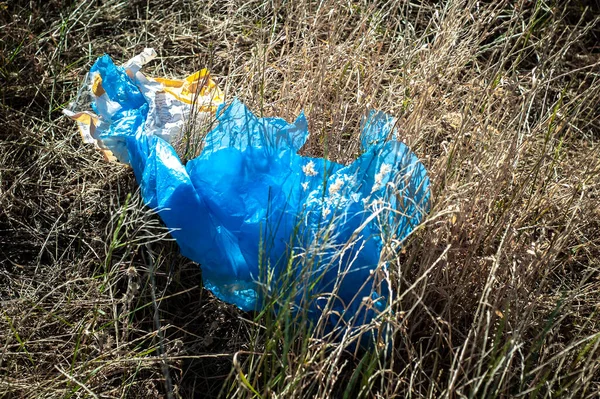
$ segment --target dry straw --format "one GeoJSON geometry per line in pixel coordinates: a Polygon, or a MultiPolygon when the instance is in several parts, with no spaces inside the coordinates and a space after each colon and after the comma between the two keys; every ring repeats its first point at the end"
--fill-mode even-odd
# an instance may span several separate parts
{"type": "Polygon", "coordinates": [[[599,24],[590,1],[555,2],[446,0],[441,2],[237,1],[129,1],[38,4],[22,1],[0,2],[1,50],[0,65],[0,397],[240,397],[278,398],[430,397],[595,397],[600,389],[600,225],[599,24]],[[400,136],[428,166],[433,184],[434,204],[427,221],[403,243],[390,242],[384,256],[391,266],[383,277],[392,287],[396,301],[369,330],[387,333],[374,351],[356,350],[357,335],[331,341],[300,312],[245,314],[202,291],[199,267],[180,256],[157,216],[143,206],[130,169],[103,161],[100,155],[82,144],[71,123],[60,116],[60,109],[71,100],[94,59],[105,52],[123,62],[147,46],[157,49],[161,59],[147,68],[150,75],[180,77],[207,66],[229,97],[238,96],[258,114],[292,118],[305,109],[313,137],[302,153],[346,162],[357,156],[360,118],[373,107],[397,116],[400,136]]]}

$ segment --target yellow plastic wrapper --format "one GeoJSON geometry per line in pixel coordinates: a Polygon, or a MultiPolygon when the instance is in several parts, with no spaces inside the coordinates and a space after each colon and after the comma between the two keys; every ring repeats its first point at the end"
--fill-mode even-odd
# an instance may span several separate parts
{"type": "MultiPolygon", "coordinates": [[[[183,139],[182,135],[188,122],[193,118],[195,122],[202,123],[213,118],[218,106],[224,102],[224,96],[206,68],[196,72],[183,79],[174,79],[159,77],[150,77],[141,72],[142,67],[158,56],[153,48],[146,48],[145,50],[128,61],[122,67],[133,84],[141,91],[148,105],[148,114],[144,128],[144,134],[155,135],[162,138],[177,148],[183,139]]],[[[99,74],[92,71],[86,79],[85,90],[92,98],[87,102],[95,106],[95,110],[75,110],[81,106],[81,92],[75,102],[62,112],[76,122],[84,142],[94,144],[109,161],[118,160],[128,164],[128,154],[124,143],[119,143],[119,138],[104,134],[110,126],[111,116],[124,111],[119,103],[110,100],[102,84],[102,80],[99,74]]]]}

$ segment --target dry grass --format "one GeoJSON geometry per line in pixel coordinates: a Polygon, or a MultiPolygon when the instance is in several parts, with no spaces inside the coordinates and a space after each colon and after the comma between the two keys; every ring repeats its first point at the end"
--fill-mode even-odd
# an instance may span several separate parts
{"type": "Polygon", "coordinates": [[[311,397],[598,397],[600,377],[600,37],[597,2],[489,1],[450,0],[443,2],[274,2],[109,1],[99,2],[0,2],[0,330],[0,396],[11,397],[311,397]],[[102,156],[81,143],[71,122],[61,117],[60,109],[72,99],[92,62],[105,51],[121,63],[145,47],[154,47],[162,58],[146,68],[149,74],[177,77],[208,66],[229,98],[237,96],[256,112],[291,119],[304,109],[313,135],[303,152],[348,163],[358,153],[358,122],[368,109],[377,108],[397,116],[401,136],[427,165],[433,185],[434,203],[429,218],[396,256],[390,275],[397,293],[391,322],[393,352],[354,352],[349,345],[314,340],[301,324],[285,328],[280,316],[246,314],[203,291],[199,267],[181,256],[157,217],[143,207],[130,169],[103,161],[102,156]]]}

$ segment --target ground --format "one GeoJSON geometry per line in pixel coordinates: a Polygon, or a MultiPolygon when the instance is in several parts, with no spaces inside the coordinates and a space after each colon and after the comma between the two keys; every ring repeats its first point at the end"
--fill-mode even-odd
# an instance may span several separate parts
{"type": "Polygon", "coordinates": [[[598,397],[600,381],[600,53],[599,4],[595,1],[487,1],[449,0],[440,2],[298,1],[26,1],[0,1],[0,394],[4,397],[513,397],[598,397]],[[366,349],[321,338],[298,319],[285,319],[268,311],[248,314],[219,301],[203,288],[200,266],[182,257],[159,218],[143,205],[132,171],[127,166],[106,162],[100,153],[82,142],[74,124],[60,113],[76,96],[93,61],[106,52],[120,64],[147,47],[155,48],[160,57],[144,69],[151,76],[181,77],[207,66],[229,100],[237,96],[257,114],[292,120],[304,109],[312,136],[302,153],[348,163],[359,154],[359,122],[369,109],[379,109],[397,117],[400,136],[428,167],[433,187],[433,206],[427,219],[391,258],[390,279],[396,293],[389,321],[392,350],[366,349]]]}

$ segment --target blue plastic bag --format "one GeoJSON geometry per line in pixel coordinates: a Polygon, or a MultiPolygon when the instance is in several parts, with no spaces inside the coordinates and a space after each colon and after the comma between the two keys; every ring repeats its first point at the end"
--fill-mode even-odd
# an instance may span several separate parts
{"type": "Polygon", "coordinates": [[[222,104],[216,112],[217,125],[206,135],[202,153],[184,166],[170,142],[148,132],[147,123],[149,108],[136,74],[132,77],[105,55],[94,64],[90,73],[100,75],[103,88],[111,101],[119,104],[121,109],[108,115],[96,107],[100,121],[106,123],[98,137],[112,150],[111,145],[131,164],[147,205],[156,210],[178,243],[182,254],[200,264],[205,285],[219,298],[246,310],[258,310],[268,297],[280,302],[278,306],[303,306],[316,321],[326,310],[330,330],[338,326],[358,326],[371,320],[389,303],[390,289],[385,281],[386,256],[381,254],[384,246],[402,242],[421,221],[429,208],[429,180],[425,168],[407,146],[396,140],[393,117],[373,110],[364,121],[361,136],[363,154],[347,167],[324,159],[301,156],[297,153],[308,138],[307,122],[303,113],[291,124],[280,118],[258,118],[237,99],[228,105],[222,104]]]}

